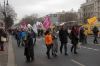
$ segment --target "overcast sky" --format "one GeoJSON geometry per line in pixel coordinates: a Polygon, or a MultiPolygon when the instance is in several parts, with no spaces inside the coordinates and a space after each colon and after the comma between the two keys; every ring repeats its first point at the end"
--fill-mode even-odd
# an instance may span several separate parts
{"type": "MultiPolygon", "coordinates": [[[[39,14],[41,16],[45,15],[49,13],[61,12],[63,10],[68,11],[72,9],[72,8],[77,11],[79,8],[81,4],[85,2],[85,0],[9,0],[9,4],[11,4],[14,8],[18,16],[18,19],[22,18],[23,16],[28,15],[35,13],[39,14]]],[[[0,0],[0,1],[2,4],[4,0],[0,0]]]]}

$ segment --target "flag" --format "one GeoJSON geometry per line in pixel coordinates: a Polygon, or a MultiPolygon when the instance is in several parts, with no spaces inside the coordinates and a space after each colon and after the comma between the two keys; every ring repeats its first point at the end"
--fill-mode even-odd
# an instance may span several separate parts
{"type": "Polygon", "coordinates": [[[32,29],[34,29],[32,30],[36,33],[39,33],[37,32],[37,28],[36,24],[34,24],[32,29]]]}
{"type": "Polygon", "coordinates": [[[27,29],[27,25],[26,21],[22,21],[20,24],[20,28],[23,29],[27,29]]]}
{"type": "Polygon", "coordinates": [[[40,22],[36,22],[37,29],[41,29],[42,27],[42,23],[40,22]]]}
{"type": "Polygon", "coordinates": [[[96,23],[97,19],[96,17],[91,17],[93,18],[87,19],[87,20],[90,25],[92,25],[96,23]]]}
{"type": "Polygon", "coordinates": [[[44,20],[43,25],[46,30],[49,28],[50,28],[51,24],[51,21],[49,16],[46,16],[44,20]]]}

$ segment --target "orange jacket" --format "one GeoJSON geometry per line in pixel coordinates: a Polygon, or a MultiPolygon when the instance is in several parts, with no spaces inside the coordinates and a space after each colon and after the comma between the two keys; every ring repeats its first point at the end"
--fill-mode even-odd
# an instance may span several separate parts
{"type": "Polygon", "coordinates": [[[51,34],[47,34],[46,36],[45,34],[45,41],[46,45],[51,45],[53,43],[52,36],[51,34]]]}

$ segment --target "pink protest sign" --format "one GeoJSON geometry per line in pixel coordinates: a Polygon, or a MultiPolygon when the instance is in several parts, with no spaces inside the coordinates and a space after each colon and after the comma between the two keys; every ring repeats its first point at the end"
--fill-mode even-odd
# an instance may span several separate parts
{"type": "Polygon", "coordinates": [[[44,28],[46,29],[50,28],[51,24],[51,21],[49,16],[46,16],[44,21],[43,24],[44,28]]]}

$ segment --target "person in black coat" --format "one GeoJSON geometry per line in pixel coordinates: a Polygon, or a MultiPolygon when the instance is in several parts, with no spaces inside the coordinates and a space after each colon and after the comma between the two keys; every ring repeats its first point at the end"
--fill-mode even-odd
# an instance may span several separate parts
{"type": "Polygon", "coordinates": [[[83,26],[80,30],[79,39],[79,40],[83,45],[85,42],[85,37],[84,30],[83,26]]]}
{"type": "Polygon", "coordinates": [[[25,44],[24,56],[25,54],[27,61],[28,62],[35,60],[34,59],[34,49],[33,40],[30,34],[28,34],[27,40],[24,40],[25,44]]]}
{"type": "Polygon", "coordinates": [[[59,31],[59,37],[61,44],[60,49],[61,55],[62,53],[63,46],[64,46],[65,54],[65,55],[69,55],[67,53],[67,47],[68,37],[68,33],[67,29],[66,29],[62,26],[60,30],[59,31]]]}
{"type": "Polygon", "coordinates": [[[7,38],[7,34],[5,33],[4,29],[0,28],[0,51],[4,51],[4,41],[2,41],[1,37],[7,38]]]}
{"type": "Polygon", "coordinates": [[[94,38],[94,42],[93,40],[94,44],[98,44],[98,43],[97,39],[99,30],[98,29],[95,25],[93,29],[94,38]]]}
{"type": "Polygon", "coordinates": [[[77,54],[76,49],[77,49],[78,39],[78,34],[77,30],[75,26],[73,26],[70,34],[71,42],[72,43],[71,52],[72,52],[74,48],[74,54],[77,54]]]}

